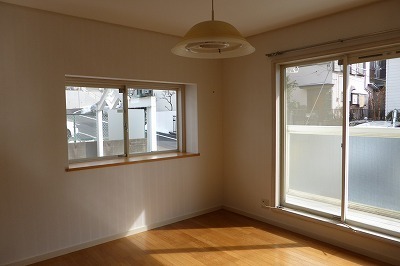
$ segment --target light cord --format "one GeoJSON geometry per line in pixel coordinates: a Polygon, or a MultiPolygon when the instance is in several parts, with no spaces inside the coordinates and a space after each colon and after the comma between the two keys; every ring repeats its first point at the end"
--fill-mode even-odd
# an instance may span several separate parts
{"type": "Polygon", "coordinates": [[[214,21],[214,0],[212,0],[212,21],[214,21]]]}

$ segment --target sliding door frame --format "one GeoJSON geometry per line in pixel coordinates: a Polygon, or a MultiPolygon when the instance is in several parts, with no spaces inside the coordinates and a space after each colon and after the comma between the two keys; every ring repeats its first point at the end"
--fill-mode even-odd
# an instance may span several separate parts
{"type": "MultiPolygon", "coordinates": [[[[285,68],[302,64],[310,64],[336,60],[340,60],[343,64],[343,104],[342,133],[342,156],[341,205],[340,222],[349,227],[347,214],[349,206],[349,193],[348,189],[349,181],[349,129],[350,99],[349,82],[350,74],[349,68],[350,64],[395,58],[400,58],[400,39],[396,39],[393,43],[382,45],[375,45],[373,44],[360,46],[360,49],[351,48],[332,51],[332,53],[325,52],[326,56],[321,54],[321,52],[312,54],[308,56],[300,56],[284,59],[286,58],[272,60],[272,66],[275,74],[271,76],[275,78],[273,85],[275,86],[277,94],[277,100],[275,104],[276,116],[276,153],[276,162],[274,165],[278,168],[275,172],[276,176],[274,194],[272,199],[276,206],[282,209],[288,208],[289,209],[312,214],[320,217],[331,218],[336,221],[339,217],[333,217],[315,210],[311,210],[300,206],[294,206],[285,202],[286,191],[287,187],[286,176],[288,172],[288,161],[286,161],[287,151],[286,128],[286,106],[285,73],[285,68]]],[[[350,221],[350,224],[368,230],[375,234],[383,234],[389,236],[397,236],[397,233],[386,232],[378,227],[371,226],[350,221]]]]}

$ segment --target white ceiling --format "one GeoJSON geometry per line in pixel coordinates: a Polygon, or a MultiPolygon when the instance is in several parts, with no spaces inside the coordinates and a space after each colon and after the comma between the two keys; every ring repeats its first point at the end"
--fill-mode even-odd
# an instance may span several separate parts
{"type": "MultiPolygon", "coordinates": [[[[0,1],[45,10],[68,15],[96,20],[178,36],[183,36],[190,27],[202,21],[211,19],[211,0],[0,0],[0,1]]],[[[232,24],[246,37],[316,18],[358,7],[380,0],[214,0],[215,20],[222,20],[232,24]]]]}

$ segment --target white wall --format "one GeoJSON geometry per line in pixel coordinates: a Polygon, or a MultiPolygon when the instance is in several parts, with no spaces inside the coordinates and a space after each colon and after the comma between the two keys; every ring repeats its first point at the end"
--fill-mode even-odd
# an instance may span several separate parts
{"type": "MultiPolygon", "coordinates": [[[[0,3],[0,108],[1,112],[0,151],[0,264],[10,263],[125,232],[222,205],[222,111],[221,107],[222,61],[185,59],[171,54],[170,49],[179,39],[174,37],[108,24],[54,14],[0,3]],[[202,155],[198,157],[73,172],[64,172],[67,165],[67,143],[65,137],[65,74],[188,83],[197,84],[197,104],[188,104],[190,118],[198,111],[198,124],[188,120],[188,131],[194,136],[198,135],[198,144],[191,136],[188,147],[193,150],[198,149],[202,155]]],[[[193,100],[196,86],[190,85],[189,97],[193,100]]]]}
{"type": "Polygon", "coordinates": [[[387,73],[386,92],[386,113],[387,113],[395,109],[399,109],[400,107],[400,58],[394,58],[396,59],[391,59],[386,62],[387,66],[386,73],[387,73]]]}
{"type": "Polygon", "coordinates": [[[174,120],[174,116],[176,116],[176,111],[160,111],[162,112],[157,112],[157,132],[167,133],[172,132],[177,128],[175,123],[174,120]]]}
{"type": "MultiPolygon", "coordinates": [[[[145,115],[143,109],[128,109],[129,127],[129,139],[134,139],[145,138],[145,115]]],[[[109,140],[124,140],[123,117],[123,113],[115,109],[113,109],[108,111],[109,121],[108,119],[109,140]]]]}
{"type": "Polygon", "coordinates": [[[245,57],[225,60],[223,64],[223,86],[224,90],[223,107],[224,161],[224,205],[229,207],[315,237],[367,254],[389,260],[393,263],[400,264],[399,256],[400,246],[377,241],[372,238],[363,237],[360,233],[347,232],[323,225],[288,215],[278,211],[268,210],[260,207],[261,198],[272,199],[272,194],[275,175],[275,149],[274,145],[275,133],[274,129],[275,119],[275,112],[274,107],[276,99],[275,89],[271,83],[272,76],[271,61],[265,54],[276,51],[288,49],[374,32],[396,28],[400,28],[400,20],[396,19],[400,8],[400,1],[384,1],[339,14],[255,36],[248,39],[256,49],[255,53],[245,57]],[[379,20],[372,19],[378,14],[379,20]]]}

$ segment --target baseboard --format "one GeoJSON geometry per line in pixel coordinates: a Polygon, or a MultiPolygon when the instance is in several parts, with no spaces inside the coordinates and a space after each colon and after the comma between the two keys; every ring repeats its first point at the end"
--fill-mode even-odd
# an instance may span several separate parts
{"type": "Polygon", "coordinates": [[[63,255],[83,249],[91,247],[111,241],[139,233],[170,224],[191,218],[219,210],[223,206],[217,206],[215,207],[209,208],[187,214],[170,219],[133,229],[126,232],[121,233],[106,237],[83,243],[51,252],[28,258],[7,264],[5,265],[13,266],[17,266],[30,264],[53,258],[59,256],[63,255]]]}
{"type": "MultiPolygon", "coordinates": [[[[315,239],[319,241],[327,243],[350,251],[356,253],[384,262],[395,265],[399,265],[399,261],[397,257],[392,257],[382,254],[363,249],[350,244],[346,242],[343,242],[327,238],[302,229],[300,228],[279,223],[273,220],[260,216],[252,214],[242,210],[227,206],[222,206],[222,209],[236,213],[259,221],[290,231],[296,233],[315,239]]],[[[325,224],[321,223],[321,225],[325,225],[329,227],[333,228],[333,226],[327,223],[325,224]]],[[[380,240],[374,239],[378,242],[380,240]]],[[[341,229],[335,228],[337,230],[341,229]]],[[[370,238],[369,236],[365,238],[370,238]]]]}

